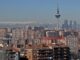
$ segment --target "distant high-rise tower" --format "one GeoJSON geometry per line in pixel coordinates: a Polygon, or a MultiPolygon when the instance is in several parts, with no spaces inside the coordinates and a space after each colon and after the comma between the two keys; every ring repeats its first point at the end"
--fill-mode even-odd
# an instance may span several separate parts
{"type": "Polygon", "coordinates": [[[64,23],[62,25],[62,29],[69,29],[69,25],[68,20],[64,20],[64,23]]]}
{"type": "Polygon", "coordinates": [[[60,16],[59,5],[58,0],[57,1],[57,14],[56,12],[55,16],[57,19],[57,28],[59,29],[60,28],[59,23],[59,19],[61,15],[60,16]]]}
{"type": "Polygon", "coordinates": [[[75,20],[73,23],[73,29],[77,29],[77,22],[75,20]]]}
{"type": "Polygon", "coordinates": [[[69,27],[71,29],[73,29],[73,22],[74,21],[70,20],[69,27]]]}

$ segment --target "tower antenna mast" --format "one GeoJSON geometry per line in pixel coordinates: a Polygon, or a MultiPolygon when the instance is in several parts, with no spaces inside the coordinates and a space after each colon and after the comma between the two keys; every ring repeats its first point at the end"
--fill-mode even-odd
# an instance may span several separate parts
{"type": "Polygon", "coordinates": [[[61,15],[60,14],[59,7],[59,3],[58,2],[60,1],[57,0],[57,11],[55,15],[55,16],[57,20],[57,29],[59,29],[60,28],[59,21],[61,15]]]}

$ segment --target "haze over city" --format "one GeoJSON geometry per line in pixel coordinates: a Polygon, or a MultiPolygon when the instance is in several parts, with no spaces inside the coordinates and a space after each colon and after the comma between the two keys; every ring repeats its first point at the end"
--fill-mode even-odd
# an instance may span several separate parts
{"type": "MultiPolygon", "coordinates": [[[[57,4],[57,0],[0,0],[0,22],[15,22],[13,23],[17,22],[21,22],[20,23],[24,22],[35,23],[54,23],[56,20],[57,19],[53,16],[56,14],[57,4]]],[[[73,20],[76,20],[79,24],[80,22],[80,16],[79,18],[80,13],[79,10],[80,12],[79,3],[80,5],[80,0],[59,0],[58,3],[59,1],[59,5],[61,17],[60,20],[62,21],[66,19],[71,20],[75,21],[73,20]]]]}
{"type": "Polygon", "coordinates": [[[80,0],[0,0],[0,60],[80,60],[80,16],[80,10],[79,6],[80,4],[80,0]]]}

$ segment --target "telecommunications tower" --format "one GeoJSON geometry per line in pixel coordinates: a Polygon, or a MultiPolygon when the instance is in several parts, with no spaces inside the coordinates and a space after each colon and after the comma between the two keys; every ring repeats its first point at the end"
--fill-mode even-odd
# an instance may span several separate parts
{"type": "Polygon", "coordinates": [[[61,14],[60,16],[59,5],[58,0],[57,1],[57,11],[55,15],[55,16],[57,20],[57,29],[60,29],[60,25],[59,22],[61,21],[59,21],[61,14]]]}

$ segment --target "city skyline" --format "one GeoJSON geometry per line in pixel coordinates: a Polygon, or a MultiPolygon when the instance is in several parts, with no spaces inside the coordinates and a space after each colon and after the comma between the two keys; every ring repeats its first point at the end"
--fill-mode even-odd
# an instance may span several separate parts
{"type": "MultiPolygon", "coordinates": [[[[56,14],[57,4],[57,0],[33,0],[35,1],[31,0],[23,0],[25,1],[19,0],[4,0],[0,1],[0,22],[24,22],[22,23],[26,22],[33,23],[38,23],[36,22],[41,23],[55,23],[56,19],[54,15],[56,14]]],[[[80,8],[79,7],[79,3],[80,1],[78,0],[68,0],[66,1],[62,0],[58,0],[59,4],[60,11],[61,17],[60,21],[61,20],[62,21],[66,19],[71,20],[75,20],[79,23],[80,23],[79,19],[80,19],[79,15],[80,13],[79,12],[80,8]]]]}

